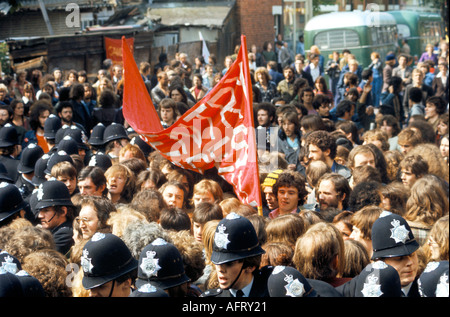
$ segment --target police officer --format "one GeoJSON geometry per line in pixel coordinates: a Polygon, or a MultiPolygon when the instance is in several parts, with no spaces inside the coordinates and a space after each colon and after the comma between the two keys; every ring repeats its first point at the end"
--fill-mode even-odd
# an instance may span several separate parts
{"type": "Polygon", "coordinates": [[[62,140],[58,143],[57,147],[55,147],[55,151],[57,148],[57,151],[61,151],[61,150],[65,152],[69,155],[74,155],[74,154],[78,155],[79,153],[78,145],[76,141],[69,135],[65,135],[62,140]]]}
{"type": "Polygon", "coordinates": [[[136,270],[138,266],[138,261],[134,259],[130,251],[124,242],[118,237],[110,233],[102,233],[96,232],[83,248],[81,260],[81,264],[83,271],[82,285],[85,289],[90,290],[90,297],[130,297],[132,290],[133,282],[136,276],[136,270]]]}
{"type": "Polygon", "coordinates": [[[55,138],[56,140],[56,134],[58,130],[62,127],[61,119],[55,115],[54,114],[50,114],[48,118],[46,120],[44,124],[44,139],[46,140],[49,151],[53,151],[52,150],[56,143],[55,138]]]}
{"type": "Polygon", "coordinates": [[[4,182],[13,183],[12,179],[8,176],[8,173],[3,163],[0,162],[0,182],[4,182]]]}
{"type": "Polygon", "coordinates": [[[270,297],[316,297],[319,295],[317,293],[307,280],[299,271],[292,267],[286,266],[275,266],[268,280],[268,286],[270,297]]]}
{"type": "Polygon", "coordinates": [[[39,146],[31,142],[22,152],[18,167],[18,171],[20,175],[16,183],[15,184],[19,189],[24,199],[28,198],[36,187],[32,181],[34,174],[34,170],[36,162],[40,158],[44,155],[44,150],[39,146]]]}
{"type": "Polygon", "coordinates": [[[44,229],[48,229],[52,234],[55,242],[56,250],[65,255],[70,249],[73,244],[73,229],[72,225],[75,215],[75,208],[71,200],[70,192],[65,184],[52,178],[38,186],[36,193],[36,198],[37,200],[34,208],[37,214],[37,218],[44,229]]]}
{"type": "Polygon", "coordinates": [[[76,142],[78,146],[78,153],[81,157],[83,161],[84,161],[90,149],[87,143],[88,139],[85,132],[81,129],[76,127],[77,126],[70,126],[70,128],[66,129],[64,133],[64,137],[69,136],[73,138],[76,142]]]}
{"type": "Polygon", "coordinates": [[[429,262],[423,272],[420,276],[418,280],[419,292],[421,297],[449,297],[449,260],[445,261],[433,261],[429,262]]]}
{"type": "Polygon", "coordinates": [[[266,252],[260,246],[257,235],[253,226],[249,220],[232,212],[225,218],[220,221],[216,229],[213,244],[213,250],[211,256],[211,262],[215,264],[220,289],[213,289],[202,293],[201,297],[217,296],[218,297],[269,297],[269,293],[267,285],[267,281],[273,268],[265,267],[260,270],[261,255],[266,252]]]}
{"type": "Polygon", "coordinates": [[[103,138],[104,142],[105,150],[106,154],[113,158],[118,158],[120,150],[122,147],[129,143],[129,138],[126,130],[123,125],[117,123],[113,123],[108,126],[105,129],[103,138]]]}
{"type": "Polygon", "coordinates": [[[51,155],[47,162],[46,168],[45,168],[44,172],[48,177],[49,175],[50,177],[52,168],[57,164],[61,162],[65,162],[66,161],[74,165],[74,162],[70,155],[65,152],[66,151],[61,150],[51,155]]]}
{"type": "Polygon", "coordinates": [[[189,278],[185,273],[184,265],[182,257],[178,249],[172,244],[161,238],[157,238],[151,243],[146,246],[141,252],[139,260],[138,275],[136,281],[136,285],[139,289],[148,283],[165,291],[171,297],[184,297],[187,295],[189,278]]]}
{"type": "Polygon", "coordinates": [[[372,227],[372,244],[373,250],[372,261],[380,260],[395,268],[399,275],[404,296],[411,297],[419,297],[417,281],[418,263],[418,257],[416,251],[419,247],[419,243],[417,242],[409,225],[405,219],[399,215],[387,211],[383,211],[374,223],[372,227]]]}
{"type": "Polygon", "coordinates": [[[103,123],[98,123],[97,125],[93,127],[91,134],[88,140],[88,144],[91,146],[91,150],[94,154],[95,153],[99,151],[104,151],[104,142],[103,138],[104,136],[104,132],[106,128],[103,123]]]}
{"type": "Polygon", "coordinates": [[[0,227],[6,226],[11,223],[14,219],[19,218],[23,218],[27,216],[31,217],[31,211],[28,203],[24,201],[20,192],[18,188],[13,184],[5,182],[0,182],[0,227]]]}
{"type": "Polygon", "coordinates": [[[111,157],[101,152],[97,152],[96,154],[92,155],[88,163],[88,166],[91,166],[100,167],[105,173],[107,169],[112,166],[112,162],[111,157]]]}
{"type": "Polygon", "coordinates": [[[376,261],[369,264],[361,271],[361,273],[348,282],[336,288],[344,297],[402,297],[400,278],[396,269],[382,261],[376,261]]]}
{"type": "Polygon", "coordinates": [[[19,174],[17,168],[19,161],[17,158],[21,151],[21,147],[19,144],[19,138],[16,128],[9,123],[7,123],[2,127],[0,129],[0,161],[5,167],[7,171],[7,175],[12,179],[14,183],[17,181],[19,174]]]}
{"type": "Polygon", "coordinates": [[[40,158],[36,161],[34,168],[34,174],[32,178],[32,183],[37,187],[42,183],[46,181],[46,175],[45,171],[47,167],[48,160],[49,160],[51,155],[50,155],[46,153],[40,158]]]}

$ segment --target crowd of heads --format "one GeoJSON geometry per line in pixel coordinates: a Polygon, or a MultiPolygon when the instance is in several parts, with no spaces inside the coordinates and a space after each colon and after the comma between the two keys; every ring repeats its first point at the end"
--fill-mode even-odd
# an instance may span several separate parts
{"type": "MultiPolygon", "coordinates": [[[[372,53],[374,63],[363,68],[350,51],[337,52],[328,61],[316,46],[307,53],[288,56],[283,42],[267,43],[260,50],[254,45],[249,55],[260,184],[262,206],[251,206],[240,201],[233,189],[213,168],[201,174],[180,168],[152,148],[126,121],[122,113],[123,69],[107,60],[94,79],[83,71],[55,69],[47,73],[37,70],[16,73],[0,80],[0,296],[97,297],[204,297],[219,296],[284,297],[440,296],[448,291],[448,211],[449,207],[448,112],[448,95],[439,89],[439,84],[448,85],[448,49],[438,51],[438,64],[411,61],[408,56],[393,52],[383,57],[372,53]],[[393,76],[388,80],[382,77],[383,68],[391,68],[392,75],[397,68],[410,67],[409,77],[393,76]],[[381,91],[375,91],[374,67],[381,67],[381,91]],[[430,86],[422,82],[433,74],[430,86]],[[339,67],[331,71],[331,60],[339,67]]],[[[140,63],[141,74],[164,128],[170,127],[216,85],[236,58],[239,46],[221,68],[212,54],[207,62],[201,56],[193,58],[182,52],[169,62],[166,54],[161,54],[158,64],[140,63]]]]}

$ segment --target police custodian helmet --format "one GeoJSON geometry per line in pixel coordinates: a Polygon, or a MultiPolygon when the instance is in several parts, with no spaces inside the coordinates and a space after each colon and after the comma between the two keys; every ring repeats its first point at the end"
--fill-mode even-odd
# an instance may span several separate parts
{"type": "Polygon", "coordinates": [[[220,221],[216,229],[211,257],[212,262],[217,265],[242,259],[263,254],[265,252],[261,247],[255,230],[251,222],[247,219],[232,212],[220,221]]]}
{"type": "Polygon", "coordinates": [[[101,233],[97,232],[92,237],[85,245],[82,252],[81,264],[84,274],[82,284],[85,289],[91,289],[102,285],[128,273],[136,269],[138,262],[132,255],[125,243],[118,237],[110,233],[101,233]]]}
{"type": "Polygon", "coordinates": [[[18,188],[13,184],[5,182],[0,182],[0,222],[10,217],[24,209],[28,206],[28,203],[24,201],[18,188]]]}
{"type": "Polygon", "coordinates": [[[136,286],[140,288],[144,284],[148,283],[164,290],[170,288],[186,283],[190,281],[189,277],[185,273],[185,271],[182,257],[178,249],[173,244],[169,243],[163,239],[157,238],[143,249],[140,255],[138,271],[138,277],[136,281],[136,286]]]}
{"type": "Polygon", "coordinates": [[[378,219],[374,223],[372,227],[372,239],[373,253],[372,260],[383,258],[399,257],[412,254],[414,252],[419,248],[419,244],[418,244],[409,225],[405,219],[399,215],[387,211],[383,211],[378,219]]]}

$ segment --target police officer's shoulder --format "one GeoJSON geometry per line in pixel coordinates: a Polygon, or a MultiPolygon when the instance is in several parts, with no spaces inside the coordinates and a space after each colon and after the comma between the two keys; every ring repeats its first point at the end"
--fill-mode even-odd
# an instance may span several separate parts
{"type": "Polygon", "coordinates": [[[215,297],[219,296],[223,293],[223,289],[219,288],[217,289],[213,289],[207,290],[200,295],[200,297],[215,297]]]}

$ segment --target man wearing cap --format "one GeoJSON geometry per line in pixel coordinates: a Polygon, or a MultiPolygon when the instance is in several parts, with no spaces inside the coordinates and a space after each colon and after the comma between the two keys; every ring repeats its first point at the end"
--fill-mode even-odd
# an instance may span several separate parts
{"type": "Polygon", "coordinates": [[[281,215],[292,213],[300,213],[300,207],[305,203],[308,193],[306,189],[306,184],[305,177],[299,172],[286,170],[281,173],[273,186],[273,194],[277,197],[278,207],[269,213],[269,218],[273,219],[281,215]]]}
{"type": "Polygon", "coordinates": [[[34,175],[34,171],[35,165],[38,159],[44,155],[43,149],[39,146],[31,142],[28,147],[23,150],[18,167],[18,171],[20,174],[16,183],[15,184],[19,189],[24,199],[28,198],[36,187],[32,181],[34,175]]]}
{"type": "Polygon", "coordinates": [[[40,222],[42,228],[50,230],[53,236],[55,242],[56,250],[65,255],[70,249],[73,244],[73,229],[72,225],[75,215],[75,208],[72,203],[69,191],[65,184],[59,181],[51,179],[39,185],[37,192],[37,201],[35,207],[34,207],[37,212],[37,218],[40,222]]]}
{"type": "Polygon", "coordinates": [[[270,212],[278,208],[278,204],[277,197],[274,195],[273,190],[273,186],[276,182],[279,176],[282,172],[283,170],[279,169],[272,172],[268,174],[264,180],[263,184],[261,185],[262,189],[266,202],[266,203],[263,207],[263,214],[266,218],[270,212]]]}
{"type": "Polygon", "coordinates": [[[138,265],[138,261],[134,259],[129,249],[123,241],[118,237],[110,233],[102,233],[96,232],[83,248],[81,259],[81,264],[83,271],[82,285],[85,289],[90,290],[90,297],[129,297],[132,293],[132,286],[136,276],[136,272],[138,265]]]}
{"type": "Polygon", "coordinates": [[[417,281],[418,265],[418,257],[416,252],[419,246],[410,227],[405,219],[399,215],[387,211],[383,211],[378,219],[374,223],[372,227],[372,244],[373,250],[372,261],[380,260],[395,268],[399,275],[403,294],[407,297],[419,297],[417,281]]]}
{"type": "Polygon", "coordinates": [[[269,297],[267,282],[272,271],[272,267],[266,267],[259,269],[261,261],[261,255],[266,252],[260,246],[256,232],[250,221],[244,217],[240,216],[232,211],[227,217],[221,220],[218,225],[214,236],[213,249],[211,256],[211,262],[214,263],[220,288],[218,289],[212,289],[202,293],[201,297],[269,297]]]}

